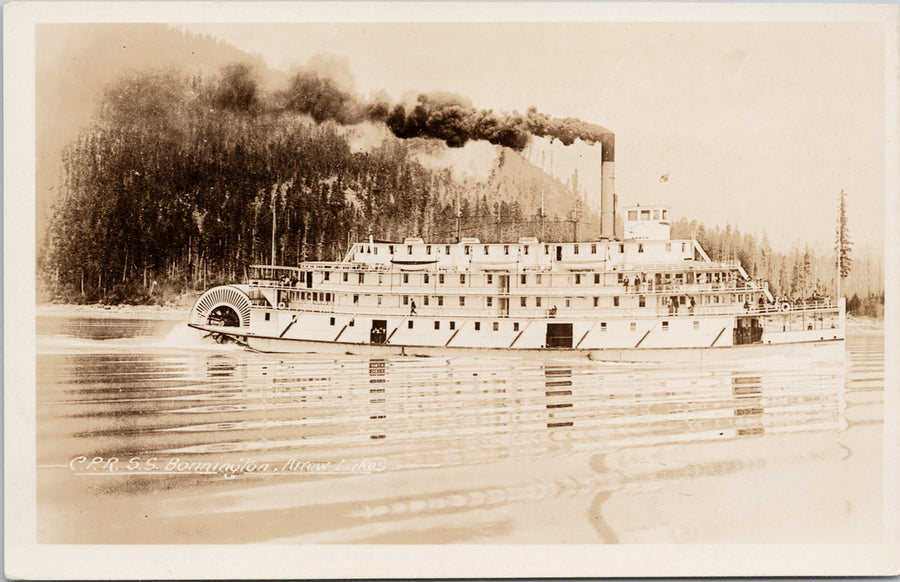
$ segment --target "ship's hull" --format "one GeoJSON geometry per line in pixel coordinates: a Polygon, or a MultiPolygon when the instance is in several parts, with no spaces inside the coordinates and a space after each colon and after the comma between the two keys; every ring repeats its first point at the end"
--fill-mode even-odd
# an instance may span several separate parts
{"type": "Polygon", "coordinates": [[[232,328],[191,324],[195,328],[219,338],[227,338],[258,352],[277,353],[344,355],[381,357],[391,356],[440,357],[477,354],[492,357],[499,356],[537,358],[586,358],[597,361],[622,362],[697,362],[768,357],[773,356],[790,357],[801,356],[819,361],[832,360],[841,356],[844,350],[844,338],[806,340],[711,347],[596,348],[589,349],[536,347],[526,348],[451,346],[433,346],[409,344],[378,344],[278,338],[232,328]]]}

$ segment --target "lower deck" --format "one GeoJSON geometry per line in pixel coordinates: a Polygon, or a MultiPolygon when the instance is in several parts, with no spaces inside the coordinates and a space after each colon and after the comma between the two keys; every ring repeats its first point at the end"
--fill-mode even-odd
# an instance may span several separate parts
{"type": "Polygon", "coordinates": [[[844,333],[839,319],[824,314],[748,316],[692,316],[661,318],[570,320],[560,318],[506,319],[463,318],[457,317],[381,316],[373,314],[326,314],[315,312],[254,310],[249,325],[238,334],[251,338],[277,340],[281,342],[302,341],[357,345],[451,348],[518,349],[570,349],[579,350],[709,348],[756,344],[772,344],[843,339],[844,333]]]}

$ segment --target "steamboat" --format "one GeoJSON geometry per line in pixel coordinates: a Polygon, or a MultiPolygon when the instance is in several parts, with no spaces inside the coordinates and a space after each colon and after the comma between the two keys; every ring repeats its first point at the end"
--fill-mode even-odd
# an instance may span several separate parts
{"type": "Polygon", "coordinates": [[[364,354],[445,355],[470,350],[512,354],[585,355],[593,359],[617,361],[661,361],[772,354],[814,350],[821,353],[830,345],[842,349],[845,332],[845,303],[822,298],[794,302],[775,300],[765,281],[751,278],[737,261],[712,261],[696,239],[671,240],[669,205],[623,207],[623,236],[615,234],[615,209],[610,196],[601,199],[601,231],[610,234],[591,242],[547,242],[532,237],[506,243],[483,243],[475,238],[459,238],[452,244],[434,244],[415,237],[399,242],[369,240],[353,244],[342,261],[301,263],[297,266],[253,265],[245,284],[216,286],[201,294],[191,310],[189,325],[221,340],[232,340],[262,352],[315,352],[364,354]]]}

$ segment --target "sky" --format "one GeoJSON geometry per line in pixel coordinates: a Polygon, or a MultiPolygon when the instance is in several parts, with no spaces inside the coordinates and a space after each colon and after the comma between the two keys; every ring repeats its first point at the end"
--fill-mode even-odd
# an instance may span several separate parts
{"type": "MultiPolygon", "coordinates": [[[[728,224],[768,239],[775,246],[786,250],[797,241],[830,249],[833,243],[838,193],[843,189],[848,193],[850,231],[857,246],[883,247],[885,178],[885,39],[881,24],[861,22],[610,22],[190,24],[179,28],[214,36],[263,58],[269,66],[287,71],[324,55],[344,61],[357,93],[368,97],[382,90],[395,99],[434,89],[466,95],[477,108],[524,112],[530,105],[556,117],[573,116],[611,129],[616,135],[616,189],[620,204],[671,204],[674,215],[698,220],[709,226],[728,224]]],[[[593,148],[583,147],[554,155],[554,172],[559,175],[578,167],[582,183],[592,188],[601,156],[593,148]]]]}

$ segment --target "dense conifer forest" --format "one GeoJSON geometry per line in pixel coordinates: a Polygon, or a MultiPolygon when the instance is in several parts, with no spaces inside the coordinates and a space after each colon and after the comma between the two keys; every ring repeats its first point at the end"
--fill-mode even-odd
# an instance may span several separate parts
{"type": "MultiPolygon", "coordinates": [[[[448,146],[427,137],[403,140],[388,132],[367,149],[353,146],[359,132],[378,130],[347,112],[349,98],[327,81],[307,72],[296,75],[283,92],[261,92],[250,67],[232,64],[210,79],[171,70],[131,73],[107,87],[92,124],[63,151],[64,189],[55,206],[38,267],[53,300],[79,303],[162,302],[176,294],[242,278],[247,265],[272,262],[273,219],[275,261],[288,266],[304,260],[338,260],[353,241],[369,236],[393,240],[415,235],[438,241],[455,241],[457,204],[463,220],[462,236],[475,236],[487,241],[539,234],[541,193],[552,210],[543,222],[546,236],[559,238],[571,232],[565,207],[576,207],[574,192],[526,162],[515,150],[500,147],[495,169],[486,180],[459,179],[450,168],[421,164],[419,154],[439,155],[448,146]]],[[[595,232],[596,217],[582,210],[582,238],[595,232]]]]}

